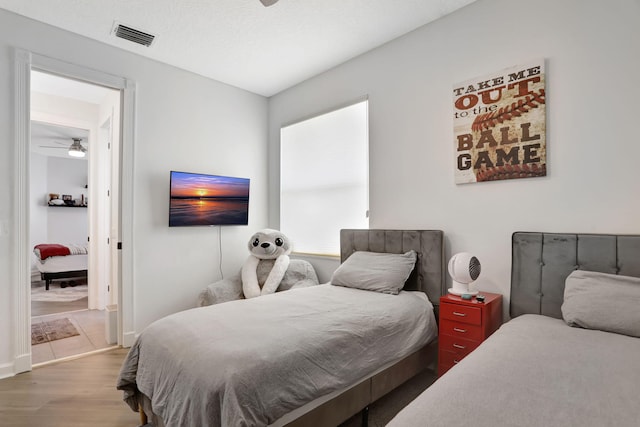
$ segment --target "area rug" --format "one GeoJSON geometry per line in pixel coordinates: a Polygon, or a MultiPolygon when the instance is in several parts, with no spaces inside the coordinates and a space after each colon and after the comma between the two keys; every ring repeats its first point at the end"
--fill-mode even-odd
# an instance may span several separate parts
{"type": "Polygon", "coordinates": [[[88,296],[88,287],[86,283],[73,287],[69,286],[65,288],[51,287],[47,292],[43,282],[43,286],[31,286],[31,301],[52,302],[69,302],[78,300],[88,296]]]}
{"type": "Polygon", "coordinates": [[[58,319],[43,322],[33,323],[31,329],[32,345],[35,345],[62,339],[74,336],[81,335],[67,317],[58,319]]]}

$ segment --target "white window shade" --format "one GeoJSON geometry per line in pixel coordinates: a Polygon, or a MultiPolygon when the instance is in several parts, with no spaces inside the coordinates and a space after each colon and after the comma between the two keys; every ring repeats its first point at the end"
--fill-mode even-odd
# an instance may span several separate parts
{"type": "Polygon", "coordinates": [[[294,242],[294,252],[325,254],[339,254],[339,230],[343,228],[368,228],[368,126],[367,101],[363,101],[286,127],[281,128],[281,160],[280,229],[294,242]]]}

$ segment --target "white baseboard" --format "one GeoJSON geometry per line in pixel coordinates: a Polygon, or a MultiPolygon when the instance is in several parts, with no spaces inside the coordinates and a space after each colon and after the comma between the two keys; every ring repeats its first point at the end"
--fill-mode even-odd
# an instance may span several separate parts
{"type": "Polygon", "coordinates": [[[0,379],[11,377],[15,375],[15,373],[13,367],[13,363],[10,363],[6,364],[0,365],[0,379]]]}
{"type": "Polygon", "coordinates": [[[31,370],[31,354],[26,354],[15,359],[13,363],[7,363],[0,366],[0,379],[14,376],[19,373],[26,372],[31,370]]]}
{"type": "Polygon", "coordinates": [[[27,353],[17,357],[14,362],[14,371],[16,374],[24,372],[31,371],[32,365],[31,353],[27,353]]]}
{"type": "Polygon", "coordinates": [[[122,347],[127,348],[131,347],[135,341],[137,337],[135,332],[127,332],[123,334],[123,338],[122,347]]]}

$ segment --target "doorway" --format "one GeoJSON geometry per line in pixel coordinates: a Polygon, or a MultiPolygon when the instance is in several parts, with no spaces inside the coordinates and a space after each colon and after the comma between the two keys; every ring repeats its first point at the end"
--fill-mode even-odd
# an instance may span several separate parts
{"type": "MultiPolygon", "coordinates": [[[[31,120],[89,131],[87,150],[98,154],[105,146],[111,150],[111,170],[118,168],[118,172],[111,174],[111,185],[99,182],[105,173],[100,168],[102,155],[89,156],[85,199],[86,208],[78,207],[73,209],[87,209],[89,229],[87,281],[88,289],[87,303],[89,308],[111,307],[111,317],[107,316],[116,345],[129,347],[135,338],[133,319],[133,260],[132,256],[133,168],[134,104],[135,85],[133,81],[16,48],[14,52],[15,72],[15,148],[16,179],[14,184],[16,197],[15,216],[17,231],[15,235],[15,266],[13,290],[13,315],[15,327],[13,331],[14,373],[29,371],[32,367],[31,324],[31,265],[33,250],[30,237],[31,185],[31,120]],[[70,117],[61,118],[53,111],[45,110],[32,117],[31,83],[33,72],[40,72],[74,82],[81,82],[112,90],[116,98],[110,109],[104,108],[97,123],[93,121],[88,125],[80,119],[75,123],[64,122],[70,117]],[[110,253],[109,272],[100,267],[100,251],[110,253]],[[111,227],[105,227],[100,215],[110,205],[111,227]],[[101,293],[95,283],[105,283],[106,290],[101,293]],[[106,250],[95,245],[106,242],[111,246],[106,250]],[[108,196],[99,194],[102,189],[108,196]]],[[[77,199],[73,194],[64,193],[63,202],[75,203],[77,199]]],[[[82,205],[84,194],[80,194],[80,205],[82,205]]],[[[49,201],[49,191],[45,200],[49,201]]]]}
{"type": "Polygon", "coordinates": [[[111,211],[118,208],[118,201],[111,198],[112,176],[119,176],[119,163],[112,161],[112,142],[119,139],[120,91],[32,69],[31,73],[30,206],[30,241],[34,250],[31,268],[31,292],[32,364],[38,364],[113,347],[116,343],[116,328],[108,317],[113,316],[117,306],[110,294],[116,292],[116,287],[111,287],[111,229],[111,211]]]}

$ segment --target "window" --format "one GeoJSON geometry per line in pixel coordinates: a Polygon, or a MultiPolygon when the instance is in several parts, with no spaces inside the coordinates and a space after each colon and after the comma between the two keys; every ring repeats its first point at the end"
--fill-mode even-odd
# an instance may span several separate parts
{"type": "Polygon", "coordinates": [[[345,228],[368,228],[368,102],[367,100],[281,128],[280,230],[292,240],[296,252],[339,255],[339,230],[345,228]]]}

